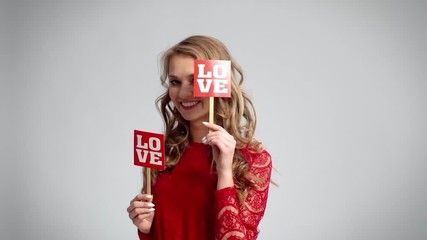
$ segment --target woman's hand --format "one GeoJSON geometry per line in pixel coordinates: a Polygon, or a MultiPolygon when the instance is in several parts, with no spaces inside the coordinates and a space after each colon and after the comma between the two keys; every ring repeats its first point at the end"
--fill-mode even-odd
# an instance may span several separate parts
{"type": "Polygon", "coordinates": [[[129,217],[132,221],[135,226],[143,233],[149,233],[151,228],[152,223],[154,216],[154,205],[151,200],[153,199],[152,195],[144,194],[138,194],[135,198],[131,200],[129,207],[127,209],[128,214],[129,212],[129,217]]]}
{"type": "Polygon", "coordinates": [[[212,146],[213,158],[216,164],[216,168],[218,177],[217,189],[221,189],[226,187],[230,187],[234,185],[232,171],[232,166],[236,142],[233,136],[226,131],[225,129],[218,125],[205,122],[202,123],[209,129],[209,133],[202,139],[202,142],[211,146],[212,146]]]}

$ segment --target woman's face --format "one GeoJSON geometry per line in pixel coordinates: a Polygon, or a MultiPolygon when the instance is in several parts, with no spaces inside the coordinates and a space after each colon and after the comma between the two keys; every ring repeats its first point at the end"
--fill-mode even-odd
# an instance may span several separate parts
{"type": "Polygon", "coordinates": [[[194,63],[194,59],[192,57],[184,55],[175,55],[170,59],[168,77],[169,88],[168,86],[169,95],[173,103],[184,119],[192,123],[204,121],[208,121],[209,117],[209,98],[199,98],[193,96],[194,63]]]}

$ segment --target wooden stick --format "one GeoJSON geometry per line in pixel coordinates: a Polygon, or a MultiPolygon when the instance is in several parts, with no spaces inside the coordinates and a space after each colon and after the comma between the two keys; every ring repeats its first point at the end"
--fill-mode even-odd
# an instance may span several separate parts
{"type": "Polygon", "coordinates": [[[214,123],[214,114],[215,116],[214,109],[214,97],[209,97],[209,123],[215,124],[214,123]]]}
{"type": "Polygon", "coordinates": [[[146,194],[152,195],[151,194],[151,168],[146,168],[146,194]]]}

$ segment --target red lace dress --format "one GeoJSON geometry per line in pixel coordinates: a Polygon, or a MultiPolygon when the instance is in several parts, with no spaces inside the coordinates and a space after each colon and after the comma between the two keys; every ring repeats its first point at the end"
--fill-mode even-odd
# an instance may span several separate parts
{"type": "Polygon", "coordinates": [[[257,154],[242,151],[249,164],[249,172],[261,180],[257,189],[251,189],[244,203],[240,204],[237,198],[236,188],[232,187],[216,190],[217,176],[211,165],[208,155],[209,146],[199,143],[190,143],[176,166],[171,170],[159,175],[153,187],[153,202],[155,206],[155,216],[150,234],[144,234],[138,231],[138,235],[141,240],[190,240],[213,239],[219,240],[226,239],[256,239],[258,234],[258,226],[264,214],[266,206],[272,166],[271,158],[267,150],[257,154]]]}

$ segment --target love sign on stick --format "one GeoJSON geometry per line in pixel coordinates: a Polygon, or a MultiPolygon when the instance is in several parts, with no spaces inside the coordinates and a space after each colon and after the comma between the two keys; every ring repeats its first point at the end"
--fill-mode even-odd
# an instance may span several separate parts
{"type": "Polygon", "coordinates": [[[194,65],[194,97],[231,97],[231,86],[230,82],[231,78],[231,65],[230,61],[216,60],[195,60],[194,65]]]}
{"type": "Polygon", "coordinates": [[[134,130],[134,165],[142,166],[143,167],[154,168],[158,169],[163,170],[165,166],[164,163],[164,137],[162,134],[158,134],[154,133],[141,131],[137,130],[134,130]]]}
{"type": "Polygon", "coordinates": [[[165,168],[165,160],[164,139],[164,135],[155,133],[141,131],[139,130],[134,130],[134,165],[141,166],[146,168],[146,190],[147,194],[151,194],[151,168],[162,170],[166,169],[165,168]]]}
{"type": "Polygon", "coordinates": [[[231,62],[226,60],[194,60],[194,88],[193,93],[194,97],[209,97],[209,122],[214,124],[214,97],[231,97],[231,62]]]}

